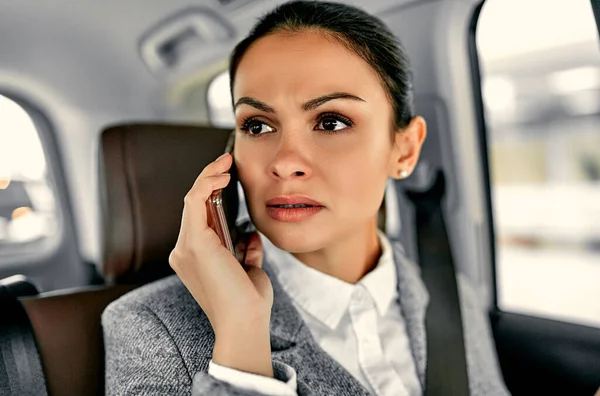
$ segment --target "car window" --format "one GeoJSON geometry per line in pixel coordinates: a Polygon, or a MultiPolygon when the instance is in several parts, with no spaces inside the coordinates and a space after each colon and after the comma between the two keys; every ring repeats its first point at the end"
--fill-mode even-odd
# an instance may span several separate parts
{"type": "Polygon", "coordinates": [[[235,117],[232,108],[232,101],[230,91],[230,86],[229,75],[226,70],[215,77],[210,84],[207,92],[208,100],[210,123],[215,126],[226,128],[233,128],[235,125],[235,117]]]}
{"type": "Polygon", "coordinates": [[[581,0],[487,0],[482,8],[476,32],[485,116],[496,251],[496,267],[499,309],[591,325],[600,326],[600,53],[598,49],[598,36],[590,2],[581,0]]]}
{"type": "Polygon", "coordinates": [[[33,249],[32,243],[56,235],[58,224],[55,197],[51,187],[46,160],[41,141],[32,118],[19,104],[0,94],[0,257],[5,261],[7,255],[22,254],[33,249]]]}

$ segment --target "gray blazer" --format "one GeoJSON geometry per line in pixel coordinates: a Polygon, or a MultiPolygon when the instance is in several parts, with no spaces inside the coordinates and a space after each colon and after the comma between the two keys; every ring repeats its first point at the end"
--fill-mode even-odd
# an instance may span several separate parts
{"type": "MultiPolygon", "coordinates": [[[[106,391],[108,395],[209,395],[248,396],[261,394],[243,390],[213,378],[207,372],[214,344],[214,336],[211,325],[204,313],[179,279],[175,275],[135,290],[109,305],[102,316],[106,351],[106,391]]],[[[319,347],[298,312],[270,269],[267,256],[263,267],[273,282],[274,294],[271,321],[271,343],[273,360],[288,364],[296,370],[299,396],[312,395],[369,395],[368,391],[343,367],[319,347]]],[[[508,395],[498,365],[487,315],[475,290],[463,275],[458,274],[458,280],[465,335],[465,344],[471,393],[473,396],[486,395],[508,395]]],[[[420,276],[418,267],[407,259],[400,244],[392,241],[398,277],[399,304],[405,321],[419,377],[424,385],[426,362],[425,312],[428,301],[428,295],[420,276]]],[[[274,364],[275,376],[283,380],[278,364],[274,364]]]]}

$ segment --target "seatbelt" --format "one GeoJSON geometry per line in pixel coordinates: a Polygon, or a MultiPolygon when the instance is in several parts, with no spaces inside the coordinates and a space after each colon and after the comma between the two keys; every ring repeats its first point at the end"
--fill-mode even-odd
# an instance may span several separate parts
{"type": "Polygon", "coordinates": [[[424,283],[428,291],[430,298],[426,314],[427,354],[427,363],[424,395],[429,396],[469,396],[469,386],[464,343],[462,318],[454,263],[442,212],[442,201],[445,191],[445,181],[443,173],[439,171],[433,185],[428,191],[422,192],[407,191],[406,194],[415,206],[418,254],[424,283]]]}
{"type": "Polygon", "coordinates": [[[47,396],[48,394],[41,362],[32,327],[27,314],[21,303],[9,288],[0,285],[0,307],[2,307],[0,318],[0,396],[47,396]]]}

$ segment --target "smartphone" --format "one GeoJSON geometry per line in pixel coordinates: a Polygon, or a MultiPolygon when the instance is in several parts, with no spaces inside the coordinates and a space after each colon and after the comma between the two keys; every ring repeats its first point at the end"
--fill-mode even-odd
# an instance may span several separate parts
{"type": "Polygon", "coordinates": [[[207,203],[207,206],[209,218],[209,225],[216,232],[220,239],[223,246],[225,246],[237,259],[237,254],[230,233],[225,212],[223,196],[223,189],[213,191],[207,203]]]}
{"type": "MultiPolygon", "coordinates": [[[[239,252],[236,251],[234,242],[238,235],[238,233],[235,228],[235,221],[237,217],[239,200],[237,192],[237,172],[234,161],[230,170],[231,177],[228,185],[223,189],[215,190],[211,195],[206,203],[209,226],[216,232],[220,239],[222,244],[240,261],[239,252]]],[[[229,140],[226,145],[225,152],[232,153],[235,131],[230,134],[229,140]]]]}

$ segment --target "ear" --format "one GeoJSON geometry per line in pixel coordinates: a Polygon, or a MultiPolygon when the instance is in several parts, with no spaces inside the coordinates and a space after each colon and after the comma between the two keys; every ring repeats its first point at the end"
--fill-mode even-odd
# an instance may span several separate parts
{"type": "Polygon", "coordinates": [[[411,120],[408,126],[402,130],[396,131],[394,135],[394,146],[392,151],[392,155],[390,159],[390,167],[389,176],[392,178],[403,179],[409,176],[413,171],[416,165],[420,155],[421,149],[427,134],[427,128],[425,120],[420,116],[414,116],[411,120]]]}

